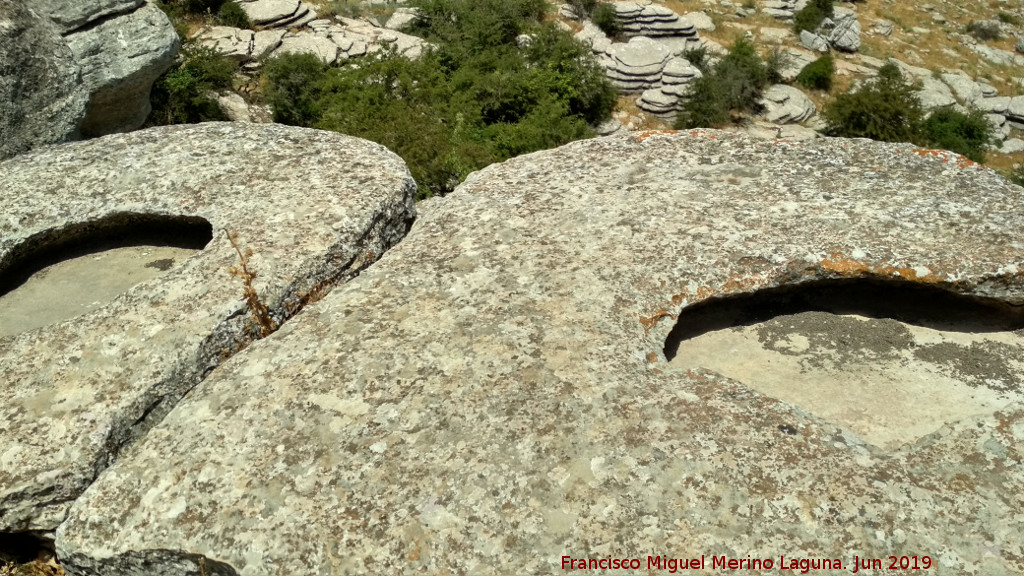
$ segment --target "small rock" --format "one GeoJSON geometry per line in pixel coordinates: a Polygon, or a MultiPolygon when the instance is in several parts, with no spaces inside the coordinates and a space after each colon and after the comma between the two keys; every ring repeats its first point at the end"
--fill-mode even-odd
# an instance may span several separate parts
{"type": "Polygon", "coordinates": [[[823,53],[827,53],[829,50],[829,44],[826,39],[819,35],[803,29],[800,34],[800,40],[802,45],[808,49],[811,50],[823,53]]]}

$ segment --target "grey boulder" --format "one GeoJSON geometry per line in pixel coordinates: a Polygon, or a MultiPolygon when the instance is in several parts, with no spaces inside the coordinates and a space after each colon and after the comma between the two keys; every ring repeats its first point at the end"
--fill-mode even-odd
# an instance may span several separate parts
{"type": "Polygon", "coordinates": [[[33,147],[75,139],[78,135],[80,123],[85,116],[87,96],[81,84],[81,71],[60,33],[59,28],[21,0],[0,0],[0,159],[23,152],[33,147]]]}

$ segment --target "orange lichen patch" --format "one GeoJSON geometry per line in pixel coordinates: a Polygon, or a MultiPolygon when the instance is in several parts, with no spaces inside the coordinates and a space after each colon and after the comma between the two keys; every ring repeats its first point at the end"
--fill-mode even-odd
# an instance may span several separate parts
{"type": "Polygon", "coordinates": [[[646,358],[649,363],[653,363],[657,362],[658,358],[658,355],[654,352],[649,352],[646,356],[646,358]]]}
{"type": "MultiPolygon", "coordinates": [[[[680,133],[679,131],[675,130],[649,130],[640,133],[636,137],[636,142],[643,142],[649,138],[653,136],[662,135],[676,135],[680,133]]],[[[691,135],[695,135],[693,132],[691,135]]]]}
{"type": "Polygon", "coordinates": [[[914,148],[911,152],[923,157],[936,157],[940,159],[945,163],[955,162],[956,166],[960,168],[977,167],[981,165],[958,154],[941,150],[922,149],[914,148]]]}
{"type": "Polygon", "coordinates": [[[855,260],[847,258],[840,253],[836,253],[818,263],[822,269],[842,276],[897,276],[909,281],[925,283],[936,283],[944,281],[943,277],[931,272],[925,275],[921,275],[913,268],[898,268],[890,265],[870,266],[855,260]]]}
{"type": "Polygon", "coordinates": [[[648,332],[658,324],[662,318],[667,317],[676,318],[676,316],[662,309],[658,309],[651,317],[639,317],[639,321],[644,327],[646,332],[648,332]]]}

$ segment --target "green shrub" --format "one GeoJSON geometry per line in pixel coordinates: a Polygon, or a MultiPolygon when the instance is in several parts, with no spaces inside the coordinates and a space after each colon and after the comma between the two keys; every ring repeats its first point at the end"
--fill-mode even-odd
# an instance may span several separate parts
{"type": "Polygon", "coordinates": [[[274,122],[303,126],[310,126],[319,119],[322,113],[320,102],[322,86],[326,80],[329,67],[316,55],[305,53],[290,53],[271,58],[263,64],[263,77],[268,80],[263,92],[264,101],[271,107],[274,122]]]}
{"type": "Polygon", "coordinates": [[[615,9],[611,4],[602,2],[595,9],[591,15],[592,22],[606,34],[609,38],[616,38],[622,33],[621,25],[615,9]]]}
{"type": "Polygon", "coordinates": [[[1016,26],[1020,24],[1020,19],[1016,15],[1003,11],[1001,11],[996,14],[997,19],[1001,22],[1009,25],[1016,26]]]}
{"type": "Polygon", "coordinates": [[[800,72],[795,79],[796,83],[807,88],[817,90],[827,91],[831,90],[835,67],[832,55],[824,55],[813,62],[805,66],[800,72]]]}
{"type": "Polygon", "coordinates": [[[574,13],[581,19],[590,18],[598,6],[598,0],[569,0],[568,3],[574,13]]]}
{"type": "Polygon", "coordinates": [[[813,32],[817,29],[825,18],[831,18],[834,14],[834,10],[832,0],[811,0],[806,6],[794,15],[794,30],[798,36],[802,30],[813,32]]]}
{"type": "Polygon", "coordinates": [[[550,23],[541,23],[546,7],[545,0],[421,0],[416,3],[424,15],[410,26],[411,31],[429,39],[434,46],[415,61],[397,55],[392,51],[385,51],[329,68],[314,57],[290,55],[270,59],[263,68],[266,102],[271,106],[275,121],[336,131],[373,140],[390,148],[405,160],[418,183],[421,197],[448,193],[470,172],[516,155],[556,146],[594,134],[590,126],[609,118],[617,96],[587,47],[550,23]],[[519,47],[514,40],[524,32],[533,36],[529,46],[519,47]]]}
{"type": "Polygon", "coordinates": [[[751,42],[741,38],[734,43],[727,55],[715,65],[713,73],[718,79],[727,105],[730,109],[749,112],[757,112],[760,106],[758,102],[768,82],[768,69],[751,42]]]}
{"type": "Polygon", "coordinates": [[[178,0],[178,2],[186,13],[199,15],[208,14],[217,14],[220,9],[225,2],[231,0],[178,0]]]}
{"type": "Polygon", "coordinates": [[[958,153],[973,161],[980,163],[984,161],[984,154],[994,135],[994,129],[981,111],[974,109],[965,114],[952,109],[942,109],[934,111],[924,122],[922,145],[935,148],[940,148],[958,153]]]}
{"type": "Polygon", "coordinates": [[[705,68],[703,77],[692,83],[690,94],[682,100],[681,110],[676,121],[677,128],[710,127],[719,127],[728,123],[731,118],[731,111],[755,113],[761,109],[760,102],[764,89],[768,84],[772,75],[768,66],[761,60],[752,43],[742,38],[735,42],[727,55],[720,60],[709,70],[705,68]]]}
{"type": "Polygon", "coordinates": [[[1015,165],[1015,167],[1003,174],[1009,181],[1020,186],[1024,187],[1024,163],[1015,165]]]}
{"type": "Polygon", "coordinates": [[[781,84],[784,80],[782,72],[789,62],[789,57],[787,53],[783,51],[778,47],[774,47],[769,54],[765,61],[767,76],[767,84],[781,84]]]}
{"type": "Polygon", "coordinates": [[[851,137],[860,137],[892,142],[915,142],[920,140],[924,111],[913,87],[906,82],[895,64],[888,63],[879,70],[878,77],[863,84],[859,89],[837,96],[825,109],[823,113],[826,123],[825,133],[832,136],[851,137]]]}
{"type": "Polygon", "coordinates": [[[989,21],[972,21],[966,27],[966,32],[975,38],[980,41],[988,41],[999,40],[1002,36],[1000,28],[997,22],[989,21]]]}
{"type": "Polygon", "coordinates": [[[215,101],[210,95],[214,91],[229,88],[237,66],[235,62],[212,48],[189,42],[182,47],[179,62],[154,83],[151,93],[152,110],[147,120],[147,125],[158,125],[191,123],[227,119],[215,101]]]}
{"type": "Polygon", "coordinates": [[[217,14],[216,20],[219,25],[247,29],[253,29],[252,24],[246,13],[236,2],[228,1],[222,4],[217,14]]]}
{"type": "Polygon", "coordinates": [[[682,129],[705,127],[715,128],[724,126],[729,123],[731,119],[730,110],[725,98],[724,91],[717,77],[712,74],[707,74],[691,83],[690,94],[683,100],[683,104],[675,122],[675,128],[682,129]]]}
{"type": "Polygon", "coordinates": [[[704,73],[709,72],[707,49],[703,46],[690,49],[684,52],[683,56],[693,65],[704,73]]]}

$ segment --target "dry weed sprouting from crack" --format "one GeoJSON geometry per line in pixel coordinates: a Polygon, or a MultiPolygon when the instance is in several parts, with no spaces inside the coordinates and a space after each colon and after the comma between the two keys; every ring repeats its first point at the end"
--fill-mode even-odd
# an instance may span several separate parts
{"type": "Polygon", "coordinates": [[[237,233],[229,232],[225,228],[224,232],[238,255],[240,260],[239,265],[231,267],[229,271],[232,276],[242,279],[243,285],[243,294],[254,321],[259,326],[260,338],[266,337],[277,329],[278,325],[270,316],[268,307],[260,298],[253,285],[253,281],[257,276],[255,272],[249,268],[249,260],[253,254],[251,249],[242,250],[238,243],[237,233]]]}
{"type": "Polygon", "coordinates": [[[64,570],[56,561],[56,559],[51,557],[47,560],[39,559],[23,564],[18,564],[14,562],[5,562],[0,559],[0,576],[66,576],[64,570]]]}

